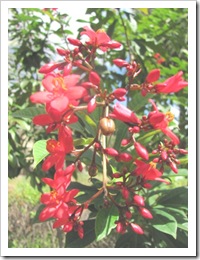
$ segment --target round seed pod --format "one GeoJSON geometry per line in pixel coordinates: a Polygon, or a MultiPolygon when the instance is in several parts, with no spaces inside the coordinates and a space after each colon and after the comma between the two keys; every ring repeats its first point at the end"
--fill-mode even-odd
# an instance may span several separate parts
{"type": "Polygon", "coordinates": [[[100,128],[103,135],[107,136],[113,134],[115,130],[115,124],[113,120],[109,118],[105,117],[101,119],[99,125],[100,123],[100,128]]]}

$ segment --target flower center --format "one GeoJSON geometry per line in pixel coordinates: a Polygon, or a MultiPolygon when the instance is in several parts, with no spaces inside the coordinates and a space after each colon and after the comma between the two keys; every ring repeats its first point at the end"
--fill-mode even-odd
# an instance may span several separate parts
{"type": "Polygon", "coordinates": [[[101,28],[102,29],[99,29],[95,32],[98,33],[105,33],[105,30],[101,28]]]}
{"type": "Polygon", "coordinates": [[[149,163],[151,168],[156,168],[156,163],[155,162],[151,162],[149,163]]]}
{"type": "Polygon", "coordinates": [[[64,84],[64,79],[60,77],[56,77],[58,78],[54,78],[52,81],[52,82],[54,86],[54,93],[58,93],[61,89],[67,90],[68,89],[65,83],[64,84]]]}
{"type": "Polygon", "coordinates": [[[174,117],[174,114],[169,111],[165,114],[167,121],[168,119],[168,123],[169,122],[173,121],[174,117]]]}

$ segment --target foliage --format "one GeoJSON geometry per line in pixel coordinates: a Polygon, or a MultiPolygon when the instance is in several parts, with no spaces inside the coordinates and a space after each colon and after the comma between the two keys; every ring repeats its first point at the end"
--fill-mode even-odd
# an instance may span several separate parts
{"type": "MultiPolygon", "coordinates": [[[[41,180],[43,176],[53,178],[53,173],[51,169],[47,172],[47,176],[40,170],[39,163],[50,153],[45,149],[49,136],[40,128],[30,125],[30,118],[43,113],[43,107],[38,105],[33,108],[29,101],[29,96],[34,92],[39,91],[42,78],[36,71],[45,63],[49,63],[52,59],[56,60],[54,46],[66,48],[66,36],[73,34],[70,28],[70,20],[68,16],[50,10],[28,9],[10,9],[11,15],[9,30],[10,43],[9,78],[9,177],[14,178],[23,168],[29,174],[36,168],[31,175],[31,183],[41,191],[44,184],[41,180]],[[59,43],[52,43],[48,38],[52,35],[56,35],[61,38],[64,46],[59,43]],[[33,156],[31,149],[26,146],[34,141],[33,156]],[[53,29],[54,22],[58,25],[58,29],[53,29]]],[[[95,9],[89,8],[86,13],[90,14],[89,23],[92,29],[96,31],[100,28],[105,29],[110,38],[122,43],[124,47],[119,50],[111,50],[100,54],[100,58],[95,60],[95,69],[101,77],[101,83],[110,93],[116,88],[123,88],[129,84],[124,67],[120,68],[111,62],[119,57],[129,63],[135,59],[143,70],[133,82],[139,84],[145,81],[146,75],[155,68],[162,70],[160,82],[182,70],[187,81],[187,10],[171,8],[153,9],[113,9],[107,8],[95,9]],[[162,63],[156,57],[157,52],[162,59],[162,63]]],[[[152,181],[152,189],[142,189],[137,193],[146,198],[146,208],[152,212],[153,219],[145,219],[134,210],[134,222],[145,228],[145,234],[141,236],[133,232],[129,225],[125,234],[115,235],[118,237],[115,247],[121,248],[132,247],[147,248],[164,247],[168,248],[177,247],[187,247],[187,208],[188,204],[187,197],[187,166],[187,155],[182,155],[178,173],[183,173],[183,181],[178,188],[173,173],[167,168],[164,177],[174,180],[172,185],[156,184],[152,181]]],[[[117,207],[108,200],[108,204],[100,193],[103,168],[101,156],[97,152],[95,163],[99,170],[94,176],[90,174],[91,182],[83,185],[80,174],[84,175],[89,169],[94,153],[89,149],[98,130],[97,122],[101,117],[100,107],[92,113],[77,111],[79,121],[69,126],[75,133],[74,144],[78,150],[88,146],[80,160],[86,168],[81,174],[77,169],[74,175],[75,181],[71,183],[68,189],[78,189],[82,191],[75,197],[79,204],[89,200],[89,218],[83,221],[83,226],[85,230],[85,236],[82,240],[75,231],[67,233],[65,247],[85,247],[95,240],[101,240],[110,234],[117,227],[118,213],[117,207]],[[91,200],[92,196],[99,192],[99,196],[91,200]]],[[[158,95],[153,93],[149,94],[145,97],[139,92],[129,91],[126,105],[140,117],[150,110],[148,98],[155,98],[159,111],[167,112],[167,108],[176,109],[175,123],[171,122],[170,125],[179,135],[181,142],[179,146],[187,149],[187,88],[183,88],[179,93],[158,95]]],[[[149,152],[155,149],[162,135],[160,130],[155,129],[149,132],[136,134],[137,141],[148,147],[149,157],[153,160],[156,156],[149,152]]],[[[126,150],[121,145],[121,138],[126,135],[127,129],[122,121],[116,121],[116,131],[108,140],[109,146],[122,153],[126,150]]],[[[112,186],[122,179],[111,177],[123,169],[123,163],[116,162],[114,158],[108,156],[109,164],[107,171],[112,186]]],[[[123,203],[119,191],[113,191],[112,195],[117,203],[123,203]]],[[[76,74],[82,73],[82,81],[87,78],[87,73],[83,72],[79,66],[72,72],[76,74]]],[[[131,144],[125,148],[134,158],[138,155],[131,144]]],[[[67,154],[66,158],[69,163],[74,162],[74,155],[67,154]]],[[[133,171],[133,164],[128,162],[125,166],[129,169],[127,173],[133,171]]],[[[39,216],[44,208],[39,208],[37,214],[39,216]]],[[[84,26],[86,21],[79,20],[84,26]]],[[[78,38],[82,30],[80,28],[78,38]]],[[[53,132],[53,137],[57,136],[53,132]]]]}

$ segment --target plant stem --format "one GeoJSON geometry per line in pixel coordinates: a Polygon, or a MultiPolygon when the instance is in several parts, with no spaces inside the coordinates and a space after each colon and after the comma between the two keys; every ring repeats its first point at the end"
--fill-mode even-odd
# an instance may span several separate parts
{"type": "MultiPolygon", "coordinates": [[[[103,153],[103,187],[105,195],[106,198],[108,194],[108,192],[106,187],[107,185],[107,159],[105,153],[103,153]]],[[[106,147],[106,136],[104,135],[102,135],[102,146],[104,150],[106,147]]],[[[104,116],[107,117],[109,112],[109,107],[107,106],[105,107],[104,116]]]]}

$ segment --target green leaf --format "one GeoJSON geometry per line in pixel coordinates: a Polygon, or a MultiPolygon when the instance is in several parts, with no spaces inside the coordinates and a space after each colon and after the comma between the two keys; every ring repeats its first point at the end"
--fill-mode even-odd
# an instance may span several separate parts
{"type": "Polygon", "coordinates": [[[115,221],[118,219],[119,215],[117,207],[116,208],[113,204],[110,208],[104,208],[99,211],[96,218],[95,226],[96,240],[98,241],[109,235],[112,229],[116,227],[115,221]]]}
{"type": "Polygon", "coordinates": [[[154,217],[151,221],[151,225],[156,229],[162,232],[170,235],[174,238],[176,239],[177,231],[177,222],[175,218],[173,216],[166,212],[160,209],[154,208],[152,211],[154,217]]]}
{"type": "Polygon", "coordinates": [[[37,115],[40,114],[45,114],[45,112],[44,108],[31,107],[27,107],[27,108],[20,110],[18,110],[12,113],[13,118],[14,117],[27,118],[32,118],[37,115]]]}
{"type": "Polygon", "coordinates": [[[33,146],[33,151],[34,165],[34,169],[49,153],[46,149],[46,144],[47,140],[40,140],[36,142],[33,146]]]}
{"type": "Polygon", "coordinates": [[[177,208],[187,208],[188,204],[188,191],[187,187],[179,187],[172,190],[166,190],[162,196],[157,200],[157,204],[159,204],[170,207],[177,208]]]}
{"type": "Polygon", "coordinates": [[[85,125],[85,126],[89,133],[90,133],[94,136],[96,135],[97,127],[97,125],[89,115],[82,111],[79,112],[79,117],[83,122],[85,125]]]}
{"type": "Polygon", "coordinates": [[[78,138],[80,139],[75,139],[74,141],[74,145],[77,146],[84,145],[82,146],[87,145],[88,145],[95,139],[91,138],[86,138],[88,139],[84,138],[78,138]]]}
{"type": "Polygon", "coordinates": [[[120,236],[116,243],[115,248],[146,248],[145,242],[147,242],[145,237],[134,233],[134,232],[131,231],[125,234],[120,236]]]}
{"type": "Polygon", "coordinates": [[[84,229],[84,236],[82,240],[80,237],[79,237],[77,232],[73,231],[72,231],[66,235],[65,246],[65,248],[81,248],[85,247],[91,243],[95,240],[95,220],[93,219],[91,220],[83,221],[84,223],[83,227],[84,229]]]}

